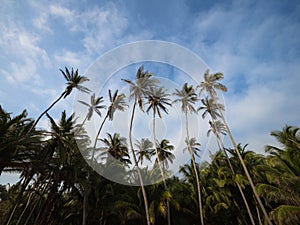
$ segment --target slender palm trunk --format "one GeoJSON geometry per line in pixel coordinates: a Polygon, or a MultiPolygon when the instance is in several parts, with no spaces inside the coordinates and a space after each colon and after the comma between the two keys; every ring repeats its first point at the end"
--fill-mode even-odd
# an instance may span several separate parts
{"type": "Polygon", "coordinates": [[[187,110],[185,110],[185,117],[186,127],[187,141],[188,147],[192,160],[193,167],[196,179],[198,196],[199,212],[200,219],[201,223],[201,225],[204,225],[203,212],[202,202],[201,197],[201,190],[199,177],[198,172],[195,161],[195,158],[192,150],[190,144],[189,132],[188,121],[187,110]]]}
{"type": "Polygon", "coordinates": [[[101,124],[96,136],[94,142],[92,157],[91,159],[92,159],[93,162],[95,152],[98,139],[101,131],[105,122],[108,117],[109,113],[108,115],[108,111],[107,113],[101,124]]]}
{"type": "Polygon", "coordinates": [[[83,122],[82,122],[77,130],[74,135],[76,138],[76,134],[77,136],[80,132],[86,121],[88,117],[88,114],[87,114],[84,119],[83,122]]]}
{"type": "MultiPolygon", "coordinates": [[[[252,213],[251,212],[250,208],[248,204],[248,202],[240,185],[237,181],[235,182],[237,186],[242,197],[244,203],[246,207],[250,220],[252,225],[256,225],[255,224],[252,213]]],[[[222,140],[221,139],[219,134],[217,133],[215,133],[216,137],[217,137],[217,141],[221,144],[221,148],[223,151],[225,155],[227,161],[231,170],[233,176],[234,178],[235,173],[234,169],[231,163],[228,155],[225,149],[225,147],[222,140]]],[[[213,118],[213,123],[215,123],[214,119],[213,118]]]]}
{"type": "Polygon", "coordinates": [[[29,175],[24,181],[21,186],[21,189],[17,197],[14,205],[10,210],[9,214],[8,214],[9,216],[4,222],[3,224],[5,225],[9,225],[17,208],[18,207],[24,192],[30,181],[33,176],[34,175],[29,175]]]}
{"type": "MultiPolygon", "coordinates": [[[[153,125],[152,130],[154,142],[155,151],[158,164],[162,177],[163,182],[165,190],[166,191],[168,191],[168,189],[164,175],[163,169],[160,161],[158,152],[156,143],[156,139],[155,124],[155,110],[153,110],[153,125]]],[[[171,225],[170,211],[169,200],[167,200],[167,213],[168,225],[171,225]]]]}
{"type": "Polygon", "coordinates": [[[87,211],[87,209],[88,197],[91,191],[91,187],[89,184],[88,190],[84,190],[86,189],[84,187],[83,200],[83,207],[82,212],[83,210],[82,215],[83,213],[82,218],[82,225],[86,225],[87,211]]]}
{"type": "Polygon", "coordinates": [[[136,100],[135,100],[132,111],[131,119],[130,121],[129,138],[130,146],[132,153],[135,165],[136,166],[139,179],[142,191],[144,203],[145,211],[146,215],[147,225],[151,225],[150,220],[148,204],[147,196],[146,193],[143,181],[139,166],[138,167],[138,163],[134,150],[132,140],[132,130],[134,117],[135,113],[136,105],[136,100]]]}
{"type": "Polygon", "coordinates": [[[228,134],[236,152],[238,157],[240,161],[246,176],[249,182],[252,189],[254,195],[259,205],[263,212],[264,216],[267,221],[268,225],[272,225],[271,219],[270,218],[255,188],[255,186],[247,168],[243,159],[237,147],[237,145],[234,139],[229,127],[221,110],[219,108],[219,110],[221,117],[222,120],[226,128],[228,134]]]}
{"type": "Polygon", "coordinates": [[[43,113],[39,116],[32,126],[28,131],[27,133],[31,133],[30,132],[34,127],[35,129],[35,127],[39,121],[52,107],[58,102],[62,99],[65,94],[65,90],[59,97],[59,98],[54,101],[43,113]]]}

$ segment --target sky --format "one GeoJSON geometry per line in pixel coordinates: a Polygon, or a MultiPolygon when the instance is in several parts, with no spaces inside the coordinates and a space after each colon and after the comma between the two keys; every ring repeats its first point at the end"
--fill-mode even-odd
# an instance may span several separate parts
{"type": "MultiPolygon", "coordinates": [[[[196,0],[143,1],[139,0],[79,1],[66,0],[68,1],[0,0],[0,104],[7,111],[16,115],[27,109],[29,117],[35,118],[60,95],[66,85],[59,69],[75,67],[83,74],[105,53],[121,45],[144,40],[158,40],[174,43],[187,49],[199,56],[212,72],[222,72],[226,78],[222,81],[228,88],[228,92],[223,94],[226,108],[226,116],[237,142],[249,144],[248,149],[263,154],[265,144],[277,145],[275,139],[270,136],[270,131],[282,129],[286,124],[300,127],[300,103],[299,99],[300,69],[300,1],[284,0],[265,1],[243,0],[222,1],[196,0]]],[[[61,102],[51,111],[53,115],[58,115],[63,109],[72,114],[75,96],[75,92],[69,97],[61,102]]],[[[38,127],[47,127],[48,121],[43,118],[38,127]]],[[[167,78],[176,82],[181,79],[170,74],[167,78]]],[[[153,65],[145,69],[161,72],[153,65]]],[[[136,70],[139,65],[134,65],[126,71],[136,70]]],[[[167,67],[167,71],[175,71],[171,67],[167,67]]]]}

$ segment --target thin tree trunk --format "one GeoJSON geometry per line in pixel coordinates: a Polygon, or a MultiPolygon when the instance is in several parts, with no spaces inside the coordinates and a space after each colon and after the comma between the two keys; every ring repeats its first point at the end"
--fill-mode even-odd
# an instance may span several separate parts
{"type": "Polygon", "coordinates": [[[83,198],[83,212],[82,225],[86,225],[87,212],[86,207],[87,209],[88,197],[91,191],[91,187],[90,184],[87,191],[85,190],[84,189],[83,198]]]}
{"type": "MultiPolygon", "coordinates": [[[[220,135],[218,133],[214,133],[217,139],[218,143],[222,144],[221,145],[221,148],[225,155],[225,156],[230,168],[233,175],[233,178],[236,174],[233,167],[231,163],[228,155],[225,149],[225,147],[222,140],[221,139],[220,135]]],[[[235,182],[238,188],[243,200],[245,205],[252,224],[253,225],[255,225],[254,219],[249,206],[246,198],[245,197],[244,193],[239,183],[237,182],[235,182]]],[[[214,124],[215,124],[215,120],[212,118],[214,124]]]]}
{"type": "Polygon", "coordinates": [[[28,176],[30,177],[25,178],[24,182],[21,186],[21,189],[17,197],[14,205],[10,210],[9,215],[8,213],[9,217],[4,221],[4,223],[2,224],[9,225],[18,206],[20,202],[24,192],[31,179],[33,175],[28,176]]]}
{"type": "Polygon", "coordinates": [[[134,150],[132,140],[132,130],[134,117],[135,113],[136,105],[136,100],[135,100],[132,111],[131,122],[130,120],[129,138],[130,146],[132,153],[135,165],[136,166],[139,179],[142,191],[144,203],[145,211],[146,215],[147,225],[151,225],[150,220],[148,204],[147,196],[146,193],[143,181],[139,166],[138,167],[138,163],[134,150]]]}
{"type": "Polygon", "coordinates": [[[196,166],[195,159],[193,152],[190,145],[189,131],[188,122],[187,110],[185,110],[186,129],[187,139],[188,148],[192,159],[193,168],[195,173],[195,174],[197,186],[199,209],[199,213],[201,224],[202,225],[204,225],[203,212],[201,196],[201,190],[199,178],[198,171],[196,166]]]}
{"type": "MultiPolygon", "coordinates": [[[[155,151],[157,159],[158,164],[162,177],[165,190],[166,191],[168,191],[168,189],[165,179],[163,169],[159,158],[156,142],[155,125],[155,112],[153,108],[153,125],[152,129],[154,142],[155,151]]],[[[167,213],[168,225],[171,225],[170,211],[169,200],[167,200],[167,213]]]]}
{"type": "Polygon", "coordinates": [[[98,139],[101,131],[106,120],[107,119],[109,114],[108,115],[108,111],[107,113],[101,124],[97,134],[95,138],[94,143],[93,149],[92,158],[91,157],[92,161],[93,161],[96,148],[97,142],[98,139]]]}
{"type": "Polygon", "coordinates": [[[249,182],[255,197],[262,210],[265,217],[269,225],[272,225],[272,223],[268,214],[256,190],[252,179],[247,168],[243,159],[237,147],[237,145],[233,137],[229,127],[227,123],[221,110],[219,109],[220,114],[223,122],[226,128],[228,134],[236,152],[241,163],[246,176],[249,182]]]}
{"type": "Polygon", "coordinates": [[[39,116],[32,126],[28,131],[27,133],[31,133],[30,132],[34,127],[35,129],[35,127],[39,121],[42,117],[43,116],[59,101],[62,99],[65,94],[65,90],[59,97],[59,98],[54,101],[43,113],[39,116]]]}

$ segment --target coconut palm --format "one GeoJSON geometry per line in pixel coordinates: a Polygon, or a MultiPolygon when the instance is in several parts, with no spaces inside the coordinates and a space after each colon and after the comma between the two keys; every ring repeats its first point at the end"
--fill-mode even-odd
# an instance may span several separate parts
{"type": "Polygon", "coordinates": [[[144,71],[144,67],[142,65],[138,70],[136,74],[135,81],[131,81],[126,79],[121,79],[130,85],[130,98],[134,98],[133,108],[132,110],[130,123],[129,136],[129,140],[132,156],[133,154],[134,163],[137,170],[138,175],[140,184],[141,185],[143,197],[144,201],[147,224],[150,225],[149,211],[148,207],[148,203],[143,181],[139,167],[137,157],[136,157],[133,145],[132,134],[133,124],[136,106],[138,104],[141,110],[143,111],[143,99],[148,95],[150,87],[153,87],[155,84],[155,80],[151,79],[152,75],[151,73],[148,73],[148,71],[144,71]]]}
{"type": "Polygon", "coordinates": [[[101,131],[105,122],[106,122],[107,118],[110,120],[113,120],[114,114],[117,111],[115,110],[125,111],[125,110],[128,105],[125,100],[126,97],[125,94],[118,94],[118,90],[115,91],[113,95],[112,94],[110,89],[109,92],[109,96],[110,104],[107,110],[106,116],[104,118],[99,128],[95,138],[94,143],[92,155],[92,158],[90,159],[94,160],[94,156],[96,149],[98,139],[101,131]]]}
{"type": "MultiPolygon", "coordinates": [[[[252,189],[254,195],[263,213],[266,220],[269,225],[273,225],[268,214],[255,188],[255,186],[243,159],[237,147],[237,145],[234,139],[228,124],[227,123],[224,116],[222,110],[224,109],[217,107],[215,111],[218,111],[218,115],[219,114],[222,121],[226,128],[227,132],[227,133],[234,148],[240,161],[246,176],[249,182],[252,189]]],[[[216,90],[224,91],[228,91],[227,90],[226,86],[225,86],[218,81],[222,80],[224,77],[222,73],[220,73],[210,74],[208,69],[204,75],[204,82],[201,83],[199,87],[200,87],[200,94],[202,91],[206,91],[209,95],[212,100],[213,103],[218,104],[217,101],[217,94],[216,90]]]]}
{"type": "MultiPolygon", "coordinates": [[[[198,142],[197,142],[196,138],[192,137],[194,138],[192,138],[188,141],[186,138],[185,143],[188,145],[186,146],[190,146],[190,150],[191,148],[193,154],[199,157],[201,156],[199,154],[201,150],[200,148],[201,144],[198,142]]],[[[187,149],[189,152],[189,147],[186,147],[183,149],[184,153],[187,149]]]]}
{"type": "Polygon", "coordinates": [[[81,100],[77,101],[84,105],[88,107],[88,111],[85,118],[84,119],[81,126],[83,126],[85,124],[86,120],[90,120],[92,117],[94,112],[95,112],[101,117],[102,115],[100,110],[103,109],[107,108],[106,107],[105,105],[99,105],[102,104],[104,101],[103,96],[95,98],[95,92],[90,98],[90,104],[87,103],[81,100]]]}
{"type": "Polygon", "coordinates": [[[126,142],[126,138],[122,137],[120,137],[120,134],[116,133],[115,133],[112,135],[108,133],[107,134],[107,138],[100,139],[101,141],[104,145],[105,146],[100,149],[103,151],[102,155],[106,154],[107,155],[108,154],[121,162],[127,164],[131,164],[130,158],[128,152],[127,144],[126,142]]]}
{"type": "Polygon", "coordinates": [[[188,112],[192,113],[196,113],[197,112],[195,108],[194,107],[195,104],[198,99],[194,89],[193,86],[189,86],[187,85],[189,84],[185,83],[182,88],[182,90],[175,89],[175,93],[172,94],[178,97],[178,98],[172,102],[180,102],[181,104],[181,108],[185,115],[186,130],[187,140],[186,142],[188,147],[189,152],[191,156],[195,174],[196,175],[196,179],[198,194],[199,214],[201,223],[202,225],[204,224],[202,208],[201,193],[200,183],[199,179],[199,175],[196,166],[194,153],[192,147],[191,149],[189,133],[188,120],[188,112]]]}
{"type": "Polygon", "coordinates": [[[207,70],[206,71],[204,74],[204,80],[201,84],[196,87],[201,89],[199,95],[201,95],[204,91],[208,93],[213,98],[217,97],[217,93],[216,90],[222,91],[225,92],[227,91],[227,87],[220,83],[219,81],[223,79],[224,77],[225,76],[221,73],[210,74],[210,72],[211,71],[207,70]]]}
{"type": "Polygon", "coordinates": [[[153,147],[153,143],[148,139],[144,139],[144,138],[140,140],[142,141],[137,140],[135,145],[137,148],[138,161],[142,166],[143,162],[144,158],[145,158],[150,161],[151,161],[151,155],[152,157],[154,153],[155,154],[153,147]]]}
{"type": "Polygon", "coordinates": [[[67,86],[66,88],[56,100],[43,112],[42,113],[36,120],[29,131],[27,132],[30,132],[37,124],[42,117],[58,102],[63,98],[65,98],[69,95],[70,95],[73,89],[75,88],[83,92],[88,93],[91,91],[90,90],[82,85],[83,82],[89,81],[89,79],[87,77],[79,75],[78,70],[78,69],[74,71],[73,67],[70,73],[69,69],[66,66],[64,72],[61,68],[60,70],[67,82],[66,84],[67,86]]]}
{"type": "MultiPolygon", "coordinates": [[[[216,122],[213,118],[213,122],[209,120],[210,128],[207,133],[207,136],[209,136],[211,132],[213,132],[217,139],[217,142],[224,154],[231,171],[233,176],[233,180],[236,174],[233,167],[231,163],[220,134],[225,135],[226,135],[226,129],[224,125],[221,121],[217,120],[216,122]]],[[[237,181],[235,182],[238,188],[243,200],[245,205],[252,224],[255,225],[255,223],[248,203],[244,193],[240,184],[237,181]]]]}
{"type": "MultiPolygon", "coordinates": [[[[167,115],[168,111],[167,106],[171,106],[170,99],[168,98],[169,94],[168,95],[163,87],[150,87],[149,94],[147,97],[149,106],[148,107],[146,111],[148,114],[151,109],[153,113],[153,127],[152,125],[153,140],[156,157],[158,159],[157,161],[164,185],[166,191],[168,190],[164,175],[163,167],[159,158],[158,147],[156,141],[155,123],[156,117],[156,113],[161,119],[162,117],[161,111],[165,112],[167,115]]],[[[168,219],[168,225],[170,225],[171,224],[169,201],[167,201],[168,219]]]]}
{"type": "Polygon", "coordinates": [[[276,138],[283,148],[267,145],[265,151],[271,154],[267,159],[270,166],[263,171],[267,171],[268,177],[268,183],[258,184],[258,191],[260,195],[264,197],[269,204],[273,208],[270,214],[272,219],[279,224],[296,224],[300,223],[300,159],[300,143],[299,128],[291,126],[286,126],[280,131],[272,131],[271,135],[276,138]]]}
{"type": "Polygon", "coordinates": [[[174,146],[170,144],[169,140],[165,139],[164,138],[161,142],[157,142],[156,144],[158,153],[158,158],[155,159],[155,163],[158,163],[159,160],[162,164],[164,170],[168,168],[169,168],[169,163],[173,163],[174,158],[175,160],[175,155],[170,151],[174,150],[174,146]]]}

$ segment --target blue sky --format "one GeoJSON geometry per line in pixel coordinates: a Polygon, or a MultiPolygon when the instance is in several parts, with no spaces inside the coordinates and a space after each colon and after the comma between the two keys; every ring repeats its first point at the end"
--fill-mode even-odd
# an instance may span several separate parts
{"type": "MultiPolygon", "coordinates": [[[[264,145],[277,143],[269,136],[270,131],[280,129],[287,124],[300,126],[300,103],[299,99],[300,69],[300,2],[291,0],[273,1],[234,0],[230,1],[189,0],[181,1],[128,1],[122,0],[100,1],[69,1],[2,0],[0,7],[0,103],[4,109],[15,114],[27,109],[30,117],[35,117],[53,101],[64,89],[64,81],[58,68],[71,67],[78,68],[82,73],[104,53],[122,44],[144,40],[162,40],[176,43],[196,53],[215,72],[222,71],[225,76],[224,83],[230,90],[224,95],[227,109],[226,115],[238,142],[249,143],[249,148],[263,153],[264,145]]],[[[53,112],[55,114],[65,109],[71,113],[74,95],[59,104],[53,112]]],[[[46,126],[48,121],[42,120],[40,126],[46,126]]]]}

